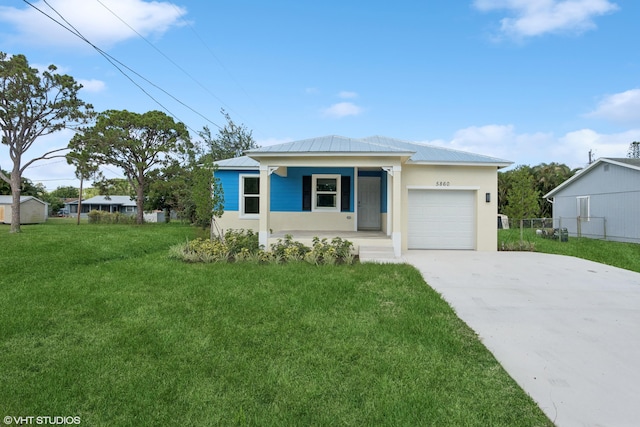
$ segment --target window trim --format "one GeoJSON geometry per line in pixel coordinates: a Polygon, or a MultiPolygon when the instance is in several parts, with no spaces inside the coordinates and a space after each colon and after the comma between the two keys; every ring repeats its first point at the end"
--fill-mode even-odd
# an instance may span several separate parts
{"type": "Polygon", "coordinates": [[[312,212],[341,212],[341,174],[312,174],[312,212]],[[317,192],[317,179],[336,179],[336,191],[326,192],[317,192]],[[317,207],[317,194],[335,194],[336,206],[334,207],[317,207]]]}
{"type": "Polygon", "coordinates": [[[590,196],[578,196],[576,197],[577,207],[577,215],[581,220],[585,221],[589,221],[590,219],[590,196]],[[584,218],[581,214],[581,202],[582,200],[586,200],[586,210],[587,216],[585,217],[584,218]]]}
{"type": "Polygon", "coordinates": [[[253,197],[258,199],[258,204],[260,197],[259,186],[260,174],[239,174],[239,192],[238,190],[239,198],[239,219],[259,219],[259,213],[245,213],[245,197],[253,197]],[[244,178],[258,178],[258,194],[245,195],[244,190],[244,178]]]}

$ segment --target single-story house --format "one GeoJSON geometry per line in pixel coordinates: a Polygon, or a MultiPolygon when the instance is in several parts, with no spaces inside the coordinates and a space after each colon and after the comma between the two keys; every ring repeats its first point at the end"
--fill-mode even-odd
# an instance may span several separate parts
{"type": "Polygon", "coordinates": [[[511,162],[497,158],[379,136],[357,139],[338,136],[326,136],[263,147],[247,151],[246,156],[218,161],[215,175],[220,181],[224,194],[224,214],[217,222],[222,229],[251,229],[258,232],[260,244],[267,248],[280,236],[302,232],[338,236],[376,233],[388,241],[397,257],[406,249],[459,249],[493,251],[497,250],[497,169],[509,166],[511,162]]]}
{"type": "MultiPolygon", "coordinates": [[[[20,196],[20,224],[29,224],[42,223],[46,221],[48,217],[48,203],[45,202],[33,196],[20,196]]],[[[0,195],[0,222],[7,224],[11,224],[12,210],[12,195],[0,195]]]]}
{"type": "Polygon", "coordinates": [[[553,213],[554,227],[567,228],[569,235],[608,239],[616,241],[640,243],[640,159],[618,158],[600,158],[544,196],[553,203],[553,213]]]}
{"type": "MultiPolygon", "coordinates": [[[[110,196],[98,195],[81,201],[81,217],[86,217],[91,210],[105,211],[113,213],[117,212],[130,215],[135,215],[137,211],[136,201],[132,200],[130,196],[124,196],[120,195],[110,196]]],[[[78,199],[65,203],[65,208],[71,217],[77,217],[78,211],[78,199]]]]}

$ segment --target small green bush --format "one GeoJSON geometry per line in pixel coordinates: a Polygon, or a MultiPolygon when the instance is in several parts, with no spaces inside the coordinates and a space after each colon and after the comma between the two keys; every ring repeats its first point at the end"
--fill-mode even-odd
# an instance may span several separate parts
{"type": "Polygon", "coordinates": [[[259,245],[258,234],[250,230],[229,230],[220,238],[212,240],[201,238],[172,247],[169,252],[169,257],[187,262],[246,262],[256,264],[270,264],[305,261],[315,265],[326,264],[331,265],[340,263],[352,264],[356,258],[352,252],[353,244],[338,237],[334,238],[330,242],[326,239],[313,238],[313,247],[309,248],[300,242],[293,240],[293,235],[286,235],[284,239],[278,239],[277,243],[271,244],[271,251],[266,251],[259,245]]]}
{"type": "Polygon", "coordinates": [[[136,224],[136,218],[134,215],[130,215],[122,214],[118,212],[112,212],[93,210],[88,213],[88,222],[91,224],[136,224]]]}

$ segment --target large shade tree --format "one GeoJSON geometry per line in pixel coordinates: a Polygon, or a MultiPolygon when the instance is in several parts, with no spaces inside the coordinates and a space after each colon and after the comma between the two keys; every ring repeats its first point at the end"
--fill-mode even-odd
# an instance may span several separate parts
{"type": "Polygon", "coordinates": [[[85,123],[92,117],[92,106],[78,98],[78,92],[83,87],[70,76],[57,74],[55,65],[50,65],[46,71],[41,71],[31,67],[24,55],[9,55],[0,51],[0,126],[2,133],[1,143],[8,148],[10,161],[12,162],[10,174],[0,170],[0,178],[10,185],[12,197],[12,212],[10,232],[20,232],[20,197],[22,193],[22,176],[26,168],[37,161],[61,156],[60,152],[67,149],[65,147],[51,150],[28,159],[27,153],[41,137],[50,134],[85,123]]]}
{"type": "Polygon", "coordinates": [[[118,167],[123,170],[126,178],[135,190],[137,209],[137,224],[143,223],[143,210],[148,183],[149,174],[154,170],[168,165],[174,157],[191,149],[191,142],[186,126],[160,111],[151,111],[142,114],[121,110],[108,110],[98,115],[95,125],[84,129],[71,140],[70,147],[73,151],[69,155],[84,162],[92,161],[100,165],[110,165],[118,167]]]}

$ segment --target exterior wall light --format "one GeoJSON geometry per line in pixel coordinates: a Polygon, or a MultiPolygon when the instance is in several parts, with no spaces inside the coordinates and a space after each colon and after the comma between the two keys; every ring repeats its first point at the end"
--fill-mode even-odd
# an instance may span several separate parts
{"type": "Polygon", "coordinates": [[[490,203],[491,199],[491,195],[490,193],[486,193],[485,195],[485,199],[486,203],[490,203]]]}

